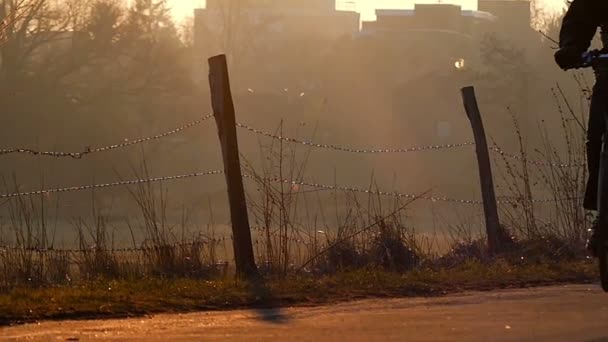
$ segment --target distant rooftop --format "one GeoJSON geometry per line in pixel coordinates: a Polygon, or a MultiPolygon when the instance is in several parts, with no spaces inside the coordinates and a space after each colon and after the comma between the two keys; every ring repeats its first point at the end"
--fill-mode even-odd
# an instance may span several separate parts
{"type": "Polygon", "coordinates": [[[473,10],[462,10],[461,6],[448,4],[417,4],[414,9],[376,9],[376,17],[410,17],[416,15],[417,11],[421,10],[432,9],[436,9],[440,7],[445,8],[448,6],[452,8],[453,10],[460,9],[461,15],[467,17],[472,17],[486,20],[493,21],[497,19],[497,17],[490,13],[485,11],[473,10]]]}

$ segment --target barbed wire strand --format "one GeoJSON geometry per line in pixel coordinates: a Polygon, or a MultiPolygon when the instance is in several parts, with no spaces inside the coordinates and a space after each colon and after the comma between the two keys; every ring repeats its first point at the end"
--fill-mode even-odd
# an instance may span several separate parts
{"type": "MultiPolygon", "coordinates": [[[[0,245],[0,252],[9,250],[22,251],[26,251],[38,253],[94,253],[98,252],[113,253],[124,253],[147,252],[156,252],[165,248],[180,248],[222,243],[226,241],[232,241],[234,237],[230,236],[231,237],[209,238],[202,240],[190,242],[181,242],[159,246],[149,246],[118,248],[99,248],[94,245],[84,248],[74,248],[70,249],[49,247],[45,248],[35,247],[18,246],[0,245]]],[[[275,232],[265,232],[267,228],[251,226],[251,230],[263,231],[267,234],[273,237],[283,239],[292,242],[307,245],[312,245],[312,242],[303,239],[290,236],[285,237],[284,235],[275,232]]],[[[259,237],[254,241],[259,244],[260,240],[259,237]]]]}
{"type": "Polygon", "coordinates": [[[215,170],[211,171],[195,173],[165,177],[161,177],[146,179],[141,179],[124,181],[109,183],[70,187],[53,189],[49,189],[29,192],[24,192],[0,195],[0,198],[10,198],[50,194],[55,193],[70,192],[94,189],[102,188],[123,186],[141,184],[184,179],[205,176],[222,174],[225,172],[221,170],[215,170]]]}
{"type": "Polygon", "coordinates": [[[277,135],[267,132],[239,123],[237,123],[237,127],[245,129],[253,133],[275,139],[311,147],[335,150],[343,152],[366,154],[393,153],[405,153],[432,150],[449,149],[476,145],[473,143],[465,143],[451,144],[437,145],[419,146],[406,148],[374,149],[371,148],[367,149],[361,149],[342,146],[331,144],[323,144],[277,135]]]}
{"type": "Polygon", "coordinates": [[[501,149],[497,147],[490,147],[490,151],[512,159],[515,159],[522,162],[525,160],[526,163],[538,166],[547,166],[559,168],[565,168],[582,167],[586,164],[571,164],[559,163],[545,162],[532,160],[513,154],[508,153],[501,149]]]}
{"type": "MultiPolygon", "coordinates": [[[[137,252],[156,251],[161,248],[166,247],[172,247],[170,248],[193,246],[200,244],[218,243],[233,239],[233,237],[224,237],[222,238],[209,238],[200,241],[185,243],[178,243],[165,246],[138,247],[124,248],[99,249],[94,246],[87,248],[71,249],[67,249],[19,247],[0,245],[0,253],[7,250],[30,251],[40,253],[50,252],[63,253],[108,252],[116,253],[125,252],[137,252]]],[[[481,205],[484,202],[472,200],[462,200],[445,197],[436,197],[405,194],[394,192],[387,192],[318,184],[305,182],[282,180],[278,178],[265,178],[254,176],[244,175],[245,178],[262,180],[281,183],[319,188],[327,190],[344,191],[402,198],[430,200],[434,202],[440,201],[467,204],[481,205]]],[[[35,192],[11,194],[0,196],[6,198],[58,192],[83,190],[94,188],[116,186],[172,180],[209,175],[223,174],[225,172],[216,170],[212,171],[160,178],[144,179],[120,182],[59,189],[45,190],[35,192]]],[[[265,232],[269,228],[255,226],[251,226],[252,229],[269,235],[278,238],[286,239],[292,242],[311,245],[310,241],[281,235],[274,232],[265,232]]],[[[534,203],[559,202],[577,200],[581,198],[549,199],[536,200],[528,201],[534,203]]],[[[511,199],[509,200],[497,200],[498,204],[516,204],[521,203],[525,200],[519,199],[511,199]]]]}
{"type": "Polygon", "coordinates": [[[15,154],[27,154],[37,156],[58,157],[60,158],[67,157],[75,159],[80,159],[87,155],[128,147],[139,144],[145,143],[150,141],[162,139],[176,134],[200,124],[214,116],[212,113],[199,119],[167,132],[144,138],[133,140],[128,140],[122,143],[110,145],[93,149],[88,148],[81,152],[67,152],[45,151],[39,151],[27,148],[9,149],[0,149],[0,155],[15,154]]]}
{"type": "MultiPolygon", "coordinates": [[[[438,150],[459,148],[476,145],[472,142],[437,145],[418,146],[406,148],[397,148],[381,149],[367,148],[363,149],[337,145],[333,144],[323,144],[277,135],[254,128],[245,124],[237,123],[237,127],[245,129],[253,133],[267,137],[288,142],[316,148],[329,149],[344,152],[366,154],[397,153],[405,153],[438,150]]],[[[60,157],[70,157],[74,159],[80,159],[87,155],[97,153],[123,148],[160,139],[176,134],[193,127],[213,117],[213,113],[175,129],[164,133],[153,136],[111,145],[93,149],[86,149],[81,152],[38,151],[33,149],[26,148],[8,149],[0,149],[0,155],[13,154],[27,154],[39,156],[60,157]]],[[[546,162],[531,160],[526,160],[527,163],[539,166],[548,166],[561,168],[580,167],[584,164],[570,164],[546,162]]],[[[520,161],[524,161],[523,157],[508,153],[497,147],[492,147],[489,151],[520,161]]]]}
{"type": "Polygon", "coordinates": [[[396,192],[389,192],[368,190],[351,187],[334,186],[300,181],[293,181],[276,178],[267,178],[248,175],[244,175],[245,178],[249,178],[278,183],[311,187],[325,190],[340,191],[366,194],[373,195],[387,196],[400,198],[429,200],[435,202],[450,202],[464,204],[482,204],[482,202],[473,200],[463,200],[444,197],[421,196],[413,194],[407,194],[396,192]]]}
{"type": "MultiPolygon", "coordinates": [[[[299,181],[288,180],[277,178],[267,178],[256,176],[244,175],[245,178],[256,179],[264,181],[317,188],[318,189],[333,191],[340,191],[373,195],[387,196],[391,197],[413,199],[418,199],[436,202],[441,202],[476,205],[483,205],[483,202],[478,200],[468,200],[446,197],[424,196],[413,194],[408,194],[397,192],[389,192],[356,188],[352,187],[345,187],[332,185],[328,185],[299,181]]],[[[536,199],[527,201],[531,203],[548,203],[566,201],[572,201],[580,198],[563,198],[561,199],[536,199]]],[[[497,204],[516,204],[525,202],[521,199],[510,199],[506,200],[497,200],[497,204]]]]}
{"type": "MultiPolygon", "coordinates": [[[[282,179],[274,177],[268,178],[253,175],[243,174],[244,178],[294,185],[310,187],[324,190],[339,191],[401,198],[426,200],[434,202],[443,202],[463,204],[482,205],[483,201],[458,199],[447,197],[423,196],[412,194],[408,194],[397,192],[389,192],[332,185],[282,179]]],[[[22,192],[0,195],[0,199],[8,199],[18,197],[22,197],[58,193],[79,191],[102,188],[124,186],[140,184],[176,180],[206,176],[224,174],[224,170],[214,170],[210,171],[179,175],[146,179],[140,179],[100,184],[50,189],[28,192],[22,192]]],[[[549,199],[531,200],[532,203],[539,203],[575,200],[575,198],[565,198],[563,199],[549,199]]],[[[523,203],[519,198],[512,200],[498,200],[498,204],[512,204],[523,203]]]]}
{"type": "MultiPolygon", "coordinates": [[[[67,253],[74,254],[97,253],[127,253],[150,252],[157,252],[167,248],[181,248],[222,243],[226,241],[231,241],[235,238],[231,237],[225,237],[209,239],[191,242],[181,242],[159,246],[116,248],[98,248],[95,246],[90,246],[86,248],[59,248],[49,247],[45,248],[35,247],[18,246],[0,245],[0,253],[8,251],[21,251],[37,253],[67,253]]],[[[295,243],[306,245],[314,245],[311,241],[290,236],[285,236],[271,231],[268,235],[295,243]]],[[[254,230],[262,231],[266,228],[254,227],[250,227],[254,230]]],[[[259,238],[253,242],[260,244],[259,238]]]]}
{"type": "Polygon", "coordinates": [[[140,252],[150,252],[162,250],[164,248],[176,248],[191,247],[199,245],[219,243],[233,239],[230,237],[223,237],[221,238],[208,239],[192,242],[182,242],[170,244],[163,246],[150,246],[119,248],[98,248],[95,246],[91,246],[87,248],[82,248],[68,249],[49,247],[46,248],[36,247],[16,246],[0,245],[0,252],[10,250],[35,252],[36,253],[93,253],[98,252],[117,253],[140,252]]]}
{"type": "MultiPolygon", "coordinates": [[[[470,146],[475,146],[475,142],[470,142],[450,144],[436,145],[418,146],[406,148],[397,148],[381,149],[367,148],[363,149],[337,145],[333,144],[322,144],[310,141],[307,141],[266,132],[241,123],[237,123],[237,127],[245,129],[253,133],[277,140],[298,144],[310,147],[335,150],[343,152],[367,154],[396,153],[403,153],[427,151],[447,149],[451,149],[470,146]]],[[[527,163],[539,166],[548,166],[562,168],[579,167],[583,164],[573,164],[555,163],[530,160],[526,160],[527,163]]],[[[491,147],[490,151],[512,159],[523,161],[523,157],[508,153],[497,147],[491,147]]]]}

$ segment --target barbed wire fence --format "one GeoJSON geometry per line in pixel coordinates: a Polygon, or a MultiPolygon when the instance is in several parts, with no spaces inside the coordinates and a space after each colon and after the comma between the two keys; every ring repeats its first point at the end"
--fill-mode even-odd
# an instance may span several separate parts
{"type": "Polygon", "coordinates": [[[177,134],[194,127],[214,117],[212,113],[201,118],[177,128],[158,135],[132,140],[128,139],[124,142],[105,146],[96,148],[86,148],[82,151],[78,152],[37,151],[33,149],[27,148],[0,149],[0,156],[11,154],[25,154],[35,156],[44,156],[62,158],[66,158],[81,159],[86,156],[98,153],[111,151],[162,139],[177,134]]]}
{"type": "MultiPolygon", "coordinates": [[[[278,140],[311,148],[358,154],[403,154],[407,153],[441,151],[476,146],[472,142],[438,145],[416,146],[401,148],[377,148],[373,147],[357,148],[332,144],[323,144],[270,133],[245,124],[237,123],[237,127],[254,134],[267,138],[278,140]]],[[[302,180],[293,180],[244,174],[243,178],[282,184],[295,185],[317,189],[335,191],[400,198],[469,205],[483,205],[483,201],[470,199],[461,199],[442,196],[423,196],[412,193],[392,192],[337,185],[330,185],[302,180]]],[[[6,149],[0,149],[0,155],[17,154],[48,157],[81,159],[92,154],[111,151],[162,139],[185,131],[214,117],[210,114],[172,130],[156,135],[78,152],[38,151],[24,148],[6,149]]],[[[0,200],[9,200],[13,198],[90,190],[95,189],[122,187],[133,185],[183,180],[224,174],[223,170],[217,169],[207,171],[153,178],[127,180],[114,182],[38,190],[32,191],[0,194],[0,200]]],[[[582,165],[561,164],[530,160],[525,160],[530,164],[541,166],[563,168],[578,167],[582,165]]],[[[521,156],[508,153],[497,147],[492,147],[491,151],[516,160],[524,160],[521,156]]],[[[505,196],[499,196],[498,204],[514,204],[520,202],[520,199],[509,198],[505,196]]],[[[533,199],[532,203],[546,203],[550,202],[574,200],[569,198],[560,199],[533,199]]],[[[143,251],[148,249],[143,248],[112,249],[111,252],[124,252],[143,251]]],[[[59,252],[79,252],[80,249],[53,250],[59,252]]],[[[48,249],[31,249],[32,251],[41,252],[48,249]]],[[[8,245],[0,248],[11,249],[8,245]]],[[[296,241],[305,243],[303,239],[296,241]]],[[[178,243],[174,246],[184,246],[178,243]]]]}
{"type": "MultiPolygon", "coordinates": [[[[415,152],[447,150],[465,147],[475,147],[475,142],[405,147],[406,148],[378,148],[374,147],[358,148],[333,144],[326,144],[278,135],[254,128],[251,126],[237,122],[237,127],[244,129],[252,133],[265,137],[290,143],[302,145],[307,147],[332,150],[342,152],[364,154],[395,154],[415,152]]],[[[208,114],[206,116],[167,132],[149,137],[132,140],[126,139],[124,143],[119,143],[96,148],[87,148],[79,152],[47,151],[40,151],[29,148],[0,149],[0,156],[11,154],[25,154],[35,156],[45,156],[49,157],[81,159],[89,155],[102,152],[106,152],[162,139],[177,134],[194,127],[212,118],[214,114],[208,114]]],[[[526,159],[528,164],[561,168],[581,167],[585,164],[574,164],[556,163],[526,159]]],[[[524,161],[523,157],[505,151],[499,147],[491,147],[490,151],[515,160],[524,161]]]]}
{"type": "MultiPolygon", "coordinates": [[[[475,142],[468,142],[394,148],[362,147],[345,146],[334,144],[327,144],[270,133],[243,123],[235,122],[233,127],[259,136],[309,148],[355,154],[404,154],[429,152],[450,151],[471,147],[479,147],[475,142]]],[[[243,179],[301,186],[315,189],[335,191],[357,194],[373,195],[391,197],[403,199],[446,203],[462,205],[484,206],[484,201],[476,199],[462,199],[445,196],[436,196],[390,191],[373,190],[362,187],[338,185],[331,185],[298,179],[286,179],[278,177],[265,177],[249,174],[242,174],[243,179]]],[[[94,154],[118,150],[167,138],[181,133],[209,121],[213,118],[217,121],[218,117],[213,114],[209,114],[163,133],[143,138],[128,140],[120,143],[94,148],[89,148],[76,152],[48,151],[40,151],[28,148],[18,148],[0,149],[0,157],[8,155],[20,155],[56,158],[70,158],[79,160],[94,154]]],[[[161,177],[137,179],[77,186],[71,186],[31,191],[0,194],[0,202],[7,201],[15,198],[107,188],[124,187],[135,185],[174,181],[220,175],[227,175],[224,168],[161,177]]],[[[560,168],[576,168],[584,165],[556,163],[528,159],[518,155],[506,152],[498,146],[488,147],[488,151],[510,159],[541,167],[560,168]]],[[[142,252],[154,250],[155,247],[143,246],[123,249],[112,249],[107,252],[142,252]]],[[[57,250],[45,248],[33,248],[29,251],[41,253],[47,251],[70,253],[85,253],[83,249],[73,249],[57,250]]],[[[532,199],[531,203],[544,203],[579,200],[579,198],[567,198],[532,199]]],[[[522,199],[499,195],[496,204],[518,204],[522,199]]],[[[24,247],[0,246],[0,251],[8,251],[24,247]]],[[[305,239],[289,238],[293,242],[306,244],[305,239]]],[[[171,245],[176,248],[181,248],[189,245],[184,243],[171,245]]],[[[209,239],[206,243],[215,243],[221,240],[209,239]]],[[[222,237],[222,242],[234,237],[222,237]]]]}
{"type": "MultiPolygon", "coordinates": [[[[466,143],[420,146],[404,148],[379,149],[373,148],[353,148],[345,146],[318,143],[282,136],[275,135],[240,124],[236,126],[245,128],[249,131],[267,137],[313,148],[328,149],[344,152],[370,154],[419,152],[444,150],[476,145],[473,143],[466,143]]],[[[144,179],[138,179],[115,182],[39,190],[35,191],[8,193],[0,194],[0,199],[68,192],[82,191],[86,190],[117,187],[149,183],[153,183],[224,174],[222,169],[177,175],[144,179]]],[[[477,200],[461,199],[446,197],[421,196],[411,193],[377,191],[366,189],[309,182],[302,180],[291,180],[276,178],[261,178],[257,176],[244,174],[244,178],[264,180],[279,183],[303,186],[320,189],[402,198],[466,204],[480,205],[484,202],[477,200]]],[[[98,148],[83,152],[42,152],[29,149],[0,149],[0,154],[21,153],[36,156],[83,158],[87,155],[131,146],[170,136],[192,127],[213,116],[209,115],[203,120],[198,120],[175,130],[148,138],[135,140],[127,143],[98,148]]],[[[546,166],[563,168],[578,167],[583,165],[577,165],[550,163],[531,160],[527,160],[527,163],[540,166],[546,166]]],[[[491,150],[504,156],[519,160],[524,158],[508,153],[499,148],[492,148],[491,150]]],[[[547,202],[556,201],[555,199],[539,199],[532,202],[547,202]]],[[[512,203],[516,200],[506,200],[498,203],[512,203]]]]}

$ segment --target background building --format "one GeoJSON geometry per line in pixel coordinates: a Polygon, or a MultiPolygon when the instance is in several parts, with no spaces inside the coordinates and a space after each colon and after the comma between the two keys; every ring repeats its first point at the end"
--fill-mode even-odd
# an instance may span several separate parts
{"type": "MultiPolygon", "coordinates": [[[[269,91],[276,91],[302,84],[313,85],[315,77],[303,77],[317,67],[317,61],[321,60],[331,46],[332,42],[344,35],[351,35],[359,31],[360,15],[354,11],[338,11],[334,0],[294,0],[290,1],[268,0],[208,0],[207,8],[195,10],[195,44],[198,61],[204,61],[211,56],[223,53],[228,55],[237,93],[251,89],[269,91]]],[[[204,65],[200,72],[202,82],[207,78],[204,65]]]]}

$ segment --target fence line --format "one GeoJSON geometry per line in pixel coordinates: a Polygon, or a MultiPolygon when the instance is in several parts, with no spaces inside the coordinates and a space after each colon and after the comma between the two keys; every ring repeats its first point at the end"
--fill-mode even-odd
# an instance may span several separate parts
{"type": "MultiPolygon", "coordinates": [[[[402,153],[416,152],[460,148],[460,147],[475,146],[475,142],[471,142],[437,145],[417,146],[406,148],[399,148],[379,149],[369,148],[361,149],[331,144],[322,144],[284,136],[275,134],[260,130],[244,124],[237,123],[237,127],[242,128],[250,132],[273,139],[302,145],[315,148],[328,149],[344,152],[366,154],[402,153]]],[[[525,159],[527,163],[539,166],[548,166],[560,168],[567,168],[584,166],[584,164],[574,164],[554,163],[525,159]]],[[[502,156],[521,161],[524,161],[523,157],[513,154],[508,153],[498,147],[492,147],[489,150],[502,156]]]]}
{"type": "MultiPolygon", "coordinates": [[[[84,248],[62,248],[46,247],[48,248],[18,246],[0,245],[0,252],[11,251],[25,251],[37,253],[93,253],[97,252],[116,253],[154,252],[167,248],[179,248],[222,243],[226,241],[233,241],[233,236],[225,236],[220,238],[207,238],[196,241],[188,242],[179,242],[171,244],[155,246],[145,246],[137,247],[115,248],[98,248],[95,246],[91,246],[84,248]]],[[[256,244],[259,244],[261,239],[265,238],[268,235],[274,238],[280,238],[288,241],[305,245],[312,245],[313,236],[308,236],[308,240],[291,236],[285,236],[275,232],[267,232],[268,228],[255,226],[251,226],[252,229],[260,232],[256,240],[256,244]]]]}
{"type": "MultiPolygon", "coordinates": [[[[263,131],[241,123],[236,123],[237,127],[242,128],[250,132],[277,140],[293,143],[315,148],[328,149],[349,153],[368,154],[404,153],[452,149],[471,146],[475,146],[474,142],[435,145],[417,146],[405,148],[390,148],[386,149],[364,148],[364,149],[332,144],[324,144],[278,135],[263,131]]],[[[198,125],[206,121],[214,116],[212,113],[197,120],[170,131],[149,137],[128,141],[118,144],[109,145],[93,149],[87,149],[81,152],[38,151],[33,149],[26,148],[6,149],[0,149],[0,155],[15,154],[27,154],[37,156],[43,156],[65,158],[81,159],[86,155],[110,151],[165,138],[171,136],[198,125]]],[[[506,157],[538,166],[547,166],[559,168],[581,167],[585,164],[573,164],[546,162],[527,159],[517,155],[506,152],[499,147],[491,147],[490,151],[500,155],[506,157]]]]}
{"type": "Polygon", "coordinates": [[[316,148],[329,149],[343,152],[365,154],[396,153],[405,153],[432,150],[450,149],[468,146],[474,146],[475,144],[470,142],[466,143],[421,146],[406,148],[374,149],[360,149],[330,144],[323,144],[277,135],[267,132],[239,123],[237,123],[237,127],[245,129],[253,133],[278,140],[316,148]]]}
{"type": "MultiPolygon", "coordinates": [[[[153,252],[162,251],[163,248],[181,248],[222,243],[228,241],[233,241],[233,236],[216,238],[190,242],[180,242],[166,245],[119,248],[98,248],[94,246],[83,248],[62,248],[46,247],[48,248],[18,246],[0,245],[0,253],[8,251],[30,252],[37,253],[65,253],[74,254],[97,253],[124,253],[153,252]]],[[[285,236],[274,232],[265,233],[274,238],[278,238],[292,242],[309,246],[314,244],[307,240],[289,236],[285,236]]],[[[260,234],[256,240],[256,244],[260,244],[260,240],[266,236],[260,234]]],[[[252,227],[253,229],[264,233],[266,228],[252,227]]],[[[312,241],[312,236],[308,238],[312,241]]]]}
{"type": "MultiPolygon", "coordinates": [[[[109,183],[51,189],[28,192],[21,192],[6,194],[1,194],[0,198],[8,199],[17,197],[21,197],[50,194],[55,193],[70,192],[94,189],[132,185],[166,181],[213,175],[225,174],[223,170],[213,170],[211,171],[203,172],[172,176],[146,179],[141,179],[124,181],[109,183]]],[[[437,197],[421,196],[413,194],[406,194],[395,192],[389,192],[365,190],[356,188],[326,185],[299,181],[282,180],[278,178],[266,178],[245,174],[244,173],[243,178],[255,179],[272,182],[311,187],[326,190],[332,190],[362,193],[374,195],[388,196],[401,198],[430,200],[435,202],[439,201],[466,204],[483,204],[479,201],[471,200],[462,200],[445,197],[437,197]]]]}
{"type": "Polygon", "coordinates": [[[482,204],[482,202],[474,200],[463,200],[444,197],[435,197],[412,194],[407,194],[396,192],[390,192],[367,190],[351,187],[346,187],[330,185],[326,185],[301,181],[293,181],[277,178],[267,178],[248,175],[244,175],[245,178],[249,178],[278,183],[311,187],[324,190],[345,191],[343,192],[361,193],[371,195],[376,195],[410,199],[418,199],[429,200],[435,202],[450,202],[462,204],[482,204]]]}
{"type": "Polygon", "coordinates": [[[504,151],[498,147],[491,147],[490,150],[491,151],[505,157],[515,159],[522,162],[525,161],[526,163],[538,166],[548,166],[558,168],[563,168],[584,167],[586,164],[572,164],[558,163],[546,162],[531,160],[522,157],[517,155],[508,153],[504,151]]]}
{"type": "MultiPolygon", "coordinates": [[[[546,199],[538,200],[519,198],[512,198],[498,202],[496,198],[489,152],[497,153],[504,158],[511,158],[534,165],[561,168],[582,166],[530,160],[525,157],[507,153],[498,147],[488,147],[486,137],[473,87],[462,88],[462,94],[466,111],[472,126],[475,142],[382,149],[363,149],[331,144],[322,144],[270,133],[236,122],[225,54],[209,59],[211,97],[214,114],[210,114],[173,130],[153,136],[102,147],[94,149],[88,148],[81,152],[48,152],[29,149],[0,149],[0,155],[17,154],[27,154],[37,156],[64,157],[80,159],[89,154],[109,151],[164,138],[195,126],[211,118],[216,119],[225,170],[217,170],[164,177],[130,180],[118,182],[5,194],[0,194],[0,199],[9,199],[17,197],[49,194],[177,180],[196,177],[225,174],[231,215],[233,249],[237,276],[255,276],[257,272],[252,246],[251,231],[243,184],[244,178],[260,181],[302,186],[320,189],[400,198],[471,205],[483,205],[490,253],[498,251],[506,235],[499,223],[497,204],[538,203],[569,201],[575,199],[546,199]],[[237,128],[241,128],[257,135],[310,147],[362,154],[401,153],[444,150],[470,146],[476,146],[483,201],[430,196],[426,193],[412,194],[348,187],[285,179],[275,177],[267,178],[242,173],[239,155],[237,128]]],[[[205,241],[163,246],[146,246],[142,243],[142,248],[111,249],[112,252],[158,251],[164,248],[191,246],[205,241]]],[[[63,252],[81,253],[102,251],[94,245],[91,249],[63,250],[63,252]]],[[[278,234],[278,238],[299,242],[306,242],[278,234]]],[[[56,251],[53,249],[32,248],[37,252],[56,251]]],[[[268,236],[276,236],[275,232],[265,231],[268,236]]],[[[0,252],[5,252],[6,248],[0,247],[0,252]]],[[[22,252],[24,248],[16,248],[22,252]]]]}
{"type": "MultiPolygon", "coordinates": [[[[435,202],[441,202],[476,205],[482,205],[484,202],[477,200],[469,200],[446,197],[442,197],[428,196],[416,194],[409,194],[397,192],[390,192],[332,185],[293,180],[282,179],[275,177],[262,177],[254,175],[244,174],[243,178],[293,185],[304,186],[324,190],[367,194],[416,200],[423,200],[435,202]]],[[[56,193],[71,192],[103,188],[133,185],[185,179],[205,176],[225,174],[223,170],[212,170],[210,171],[145,179],[139,179],[108,183],[50,189],[27,192],[21,192],[6,194],[0,194],[0,199],[9,199],[17,197],[23,197],[56,193]]],[[[581,198],[564,198],[562,199],[542,199],[528,201],[531,203],[546,203],[577,200],[581,198]]],[[[520,199],[498,200],[497,204],[515,204],[520,203],[525,200],[520,199]]]]}
{"type": "MultiPolygon", "coordinates": [[[[323,190],[338,191],[367,194],[409,199],[416,200],[423,200],[435,202],[441,202],[476,205],[482,205],[484,202],[477,200],[470,200],[458,199],[447,197],[438,197],[412,194],[408,194],[396,192],[388,192],[350,187],[346,187],[334,185],[328,185],[299,181],[288,180],[277,178],[267,178],[256,176],[244,175],[245,178],[255,179],[277,183],[310,187],[323,190]]],[[[577,200],[581,198],[576,197],[574,198],[548,199],[539,199],[527,201],[530,203],[547,203],[577,200]]],[[[496,202],[499,204],[513,204],[522,203],[524,199],[510,199],[508,200],[500,200],[496,202]]]]}
{"type": "Polygon", "coordinates": [[[67,157],[75,159],[80,159],[87,155],[102,152],[123,148],[164,138],[171,136],[198,125],[213,117],[212,113],[192,122],[167,132],[152,136],[135,140],[122,142],[124,143],[110,145],[93,149],[88,148],[81,152],[65,152],[43,151],[38,151],[31,149],[24,148],[12,149],[0,149],[0,155],[15,154],[27,154],[37,156],[43,156],[63,158],[67,157]]]}
{"type": "Polygon", "coordinates": [[[24,192],[0,195],[0,198],[10,198],[49,194],[54,193],[70,192],[94,189],[102,188],[123,186],[167,181],[213,175],[223,174],[225,171],[217,170],[210,171],[180,175],[179,175],[146,179],[141,179],[109,183],[70,187],[54,189],[50,189],[28,192],[24,192]]]}
{"type": "Polygon", "coordinates": [[[575,197],[556,198],[538,199],[528,200],[521,198],[511,197],[507,196],[501,198],[509,198],[511,199],[499,200],[496,202],[499,204],[514,204],[531,203],[535,204],[548,203],[556,203],[572,201],[578,201],[584,198],[579,196],[575,197]]]}
{"type": "Polygon", "coordinates": [[[86,248],[79,248],[67,249],[48,247],[49,248],[31,247],[26,247],[24,246],[20,247],[14,246],[0,245],[0,252],[7,251],[25,251],[37,253],[93,253],[97,252],[120,253],[147,252],[157,251],[167,247],[172,248],[189,247],[213,243],[220,243],[232,239],[229,237],[223,237],[221,238],[207,239],[195,242],[177,243],[160,246],[142,247],[114,248],[98,248],[94,246],[86,248]]]}
{"type": "MultiPolygon", "coordinates": [[[[97,252],[118,253],[153,252],[161,250],[164,248],[177,248],[190,247],[202,245],[216,244],[234,240],[232,236],[225,236],[218,238],[207,238],[196,241],[188,242],[179,242],[171,244],[155,246],[145,246],[137,247],[115,248],[97,248],[95,245],[83,248],[62,248],[46,247],[48,248],[19,246],[0,245],[0,253],[6,251],[25,251],[37,253],[70,253],[74,254],[79,253],[93,253],[97,252]]],[[[312,243],[304,239],[290,236],[285,236],[275,232],[267,232],[265,227],[257,227],[251,226],[252,229],[260,232],[255,242],[259,244],[259,240],[269,235],[272,237],[286,240],[292,242],[307,245],[312,245],[312,243]]],[[[312,240],[312,237],[308,238],[312,240]]]]}

